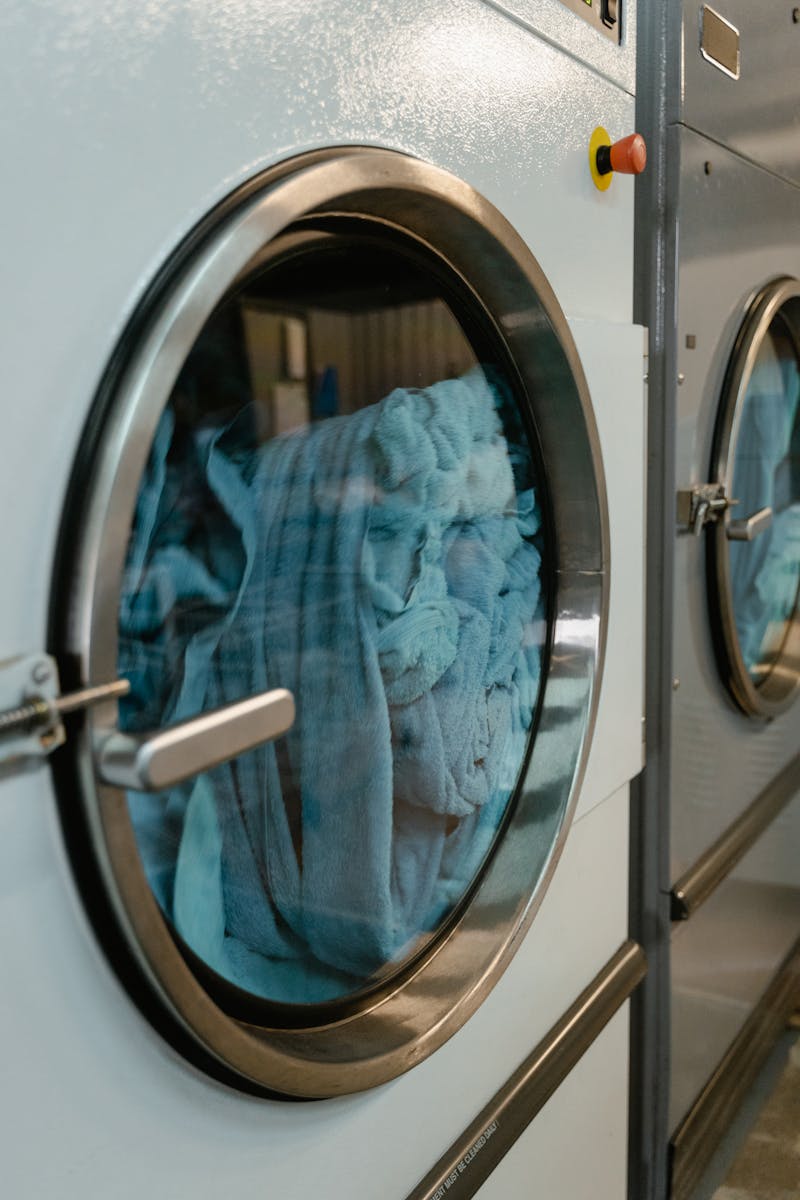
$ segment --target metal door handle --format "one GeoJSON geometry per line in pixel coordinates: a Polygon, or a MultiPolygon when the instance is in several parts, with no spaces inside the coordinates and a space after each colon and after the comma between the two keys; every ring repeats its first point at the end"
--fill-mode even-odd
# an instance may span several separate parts
{"type": "Polygon", "coordinates": [[[99,736],[95,748],[95,761],[98,774],[104,782],[128,790],[148,792],[166,790],[188,778],[206,771],[283,734],[292,726],[295,718],[295,705],[292,693],[284,689],[276,689],[209,711],[156,732],[133,734],[113,730],[99,736]]]}
{"type": "Polygon", "coordinates": [[[740,520],[729,522],[726,532],[728,540],[751,541],[770,527],[773,517],[773,510],[769,506],[759,510],[747,518],[740,520]]]}

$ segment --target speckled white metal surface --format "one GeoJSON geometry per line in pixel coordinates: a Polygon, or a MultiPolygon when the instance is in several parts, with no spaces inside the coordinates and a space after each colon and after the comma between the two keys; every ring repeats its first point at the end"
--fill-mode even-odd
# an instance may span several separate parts
{"type": "Polygon", "coordinates": [[[148,281],[192,225],[230,190],[266,165],[313,146],[349,143],[373,144],[408,151],[456,172],[492,200],[530,243],[568,315],[631,320],[632,180],[618,179],[608,193],[597,193],[586,170],[589,134],[601,122],[615,137],[633,129],[633,98],[475,0],[409,0],[374,10],[348,0],[269,4],[232,0],[222,5],[190,0],[168,6],[117,0],[99,17],[93,0],[55,0],[33,12],[26,0],[10,0],[0,14],[3,95],[0,140],[9,187],[3,193],[4,278],[13,283],[0,336],[6,395],[27,397],[25,404],[9,404],[0,463],[0,509],[12,512],[21,487],[35,486],[19,465],[33,462],[48,486],[37,489],[37,540],[20,539],[9,525],[0,534],[0,553],[22,586],[0,593],[0,656],[41,644],[53,534],[76,440],[103,366],[148,281]]]}
{"type": "Polygon", "coordinates": [[[593,28],[558,0],[486,0],[498,8],[515,16],[528,27],[553,44],[563,49],[632,94],[636,91],[636,0],[622,0],[619,6],[622,31],[619,45],[598,35],[593,28]]]}

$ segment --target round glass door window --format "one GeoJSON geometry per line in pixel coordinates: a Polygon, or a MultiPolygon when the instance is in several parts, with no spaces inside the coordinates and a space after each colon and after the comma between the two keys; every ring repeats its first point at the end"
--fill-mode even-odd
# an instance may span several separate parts
{"type": "Polygon", "coordinates": [[[534,453],[512,381],[485,334],[458,321],[458,303],[424,259],[367,234],[324,232],[272,247],[272,256],[222,300],[186,358],[159,422],[138,495],[125,563],[120,607],[118,672],[133,684],[119,716],[123,729],[134,732],[158,728],[272,688],[287,688],[295,698],[296,720],[286,735],[161,794],[129,793],[129,813],[148,880],[176,934],[204,965],[241,989],[283,1003],[318,1003],[356,992],[420,951],[467,894],[502,823],[526,757],[548,639],[542,561],[547,558],[534,453]]]}
{"type": "Polygon", "coordinates": [[[754,303],[739,339],[736,362],[728,383],[718,449],[719,478],[728,480],[729,509],[715,545],[716,602],[721,606],[725,665],[734,695],[746,711],[771,717],[793,701],[800,675],[797,609],[800,575],[800,284],[782,279],[765,290],[754,303]]]}
{"type": "Polygon", "coordinates": [[[110,366],[90,420],[68,510],[55,623],[64,654],[86,680],[127,679],[127,697],[93,711],[78,739],[63,821],[92,917],[130,991],[161,1030],[207,1070],[240,1086],[298,1096],[322,1096],[369,1087],[413,1066],[455,1031],[493,986],[532,918],[561,851],[590,739],[606,630],[608,531],[596,435],[583,376],[563,315],[530,252],[495,211],[460,180],[403,156],[377,150],[311,155],[268,173],[195,230],[153,289],[110,366]]]}

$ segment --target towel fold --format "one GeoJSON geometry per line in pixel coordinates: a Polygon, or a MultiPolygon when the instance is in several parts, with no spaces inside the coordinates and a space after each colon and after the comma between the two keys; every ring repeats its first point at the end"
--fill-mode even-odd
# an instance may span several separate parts
{"type": "Polygon", "coordinates": [[[785,622],[794,610],[800,571],[800,494],[795,487],[800,471],[800,440],[796,428],[800,383],[795,350],[782,338],[767,338],[761,346],[744,402],[737,437],[732,493],[738,502],[731,519],[742,519],[768,506],[773,510],[772,525],[752,542],[729,542],[730,565],[736,627],[744,663],[756,682],[763,678],[765,667],[771,665],[783,636],[785,622]]]}
{"type": "Polygon", "coordinates": [[[543,613],[540,586],[539,518],[529,457],[521,438],[510,446],[503,432],[512,400],[501,385],[477,370],[419,391],[398,390],[376,405],[290,433],[247,451],[234,425],[179,440],[170,410],[163,415],[142,487],[129,551],[120,619],[120,669],[134,684],[123,714],[127,726],[161,725],[271,687],[288,687],[296,697],[297,721],[289,734],[161,797],[128,798],[144,864],[159,902],[183,938],[213,969],[248,990],[280,1001],[315,1002],[350,992],[412,951],[433,931],[471,883],[496,834],[522,764],[538,691],[543,613]]]}

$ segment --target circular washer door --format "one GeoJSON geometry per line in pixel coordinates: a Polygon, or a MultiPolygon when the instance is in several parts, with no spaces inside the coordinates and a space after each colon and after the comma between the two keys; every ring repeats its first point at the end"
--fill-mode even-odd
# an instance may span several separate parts
{"type": "Polygon", "coordinates": [[[560,852],[588,750],[599,682],[607,600],[607,518],[596,434],[580,363],[558,303],[527,247],[489,204],[453,176],[397,153],[356,149],[304,156],[265,174],[210,215],[156,281],[113,359],[91,414],[66,516],[54,601],[53,634],[68,681],[126,678],[126,699],[92,710],[57,767],[64,829],[88,911],[121,977],[146,1014],[185,1054],[217,1077],[251,1090],[305,1098],[366,1089],[410,1068],[456,1031],[497,981],[531,919],[560,852]]]}
{"type": "Polygon", "coordinates": [[[731,502],[710,540],[710,584],[711,614],[723,675],[734,699],[746,713],[770,718],[785,710],[795,699],[800,681],[800,621],[798,617],[798,590],[800,582],[800,282],[782,278],[768,285],[753,301],[738,336],[722,395],[712,468],[731,502]]]}

